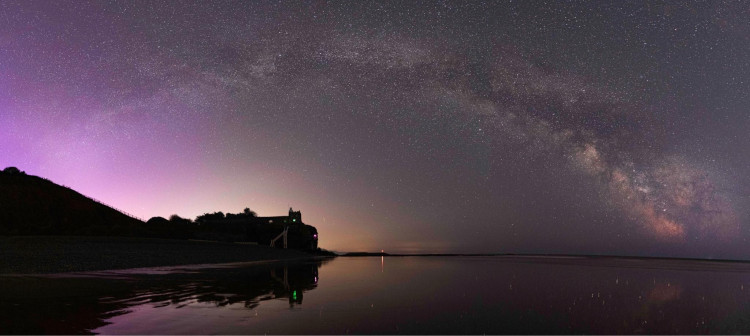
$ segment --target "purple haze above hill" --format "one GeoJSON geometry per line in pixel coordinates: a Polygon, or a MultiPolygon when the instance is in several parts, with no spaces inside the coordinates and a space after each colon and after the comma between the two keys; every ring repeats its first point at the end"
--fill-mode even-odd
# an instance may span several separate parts
{"type": "Polygon", "coordinates": [[[1,1],[0,6],[0,169],[14,165],[30,174],[42,176],[142,218],[178,214],[187,218],[214,211],[239,212],[248,206],[262,216],[284,215],[290,206],[302,211],[304,221],[319,228],[323,248],[346,251],[587,253],[750,258],[750,34],[750,3],[722,1],[663,3],[501,1],[488,3],[458,2],[265,2],[1,1]]]}

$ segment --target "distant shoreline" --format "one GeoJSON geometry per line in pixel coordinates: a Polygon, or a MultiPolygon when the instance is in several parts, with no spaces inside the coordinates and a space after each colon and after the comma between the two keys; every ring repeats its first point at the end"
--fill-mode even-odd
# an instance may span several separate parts
{"type": "Polygon", "coordinates": [[[113,270],[154,267],[249,262],[313,259],[318,257],[312,254],[296,250],[272,248],[265,246],[219,242],[145,238],[85,236],[0,236],[0,275],[39,274],[113,270]]]}
{"type": "MultiPolygon", "coordinates": [[[[89,236],[0,236],[0,275],[47,274],[75,272],[121,270],[126,269],[193,265],[239,263],[315,259],[322,257],[298,250],[273,248],[258,245],[221,242],[147,238],[89,236]]],[[[712,262],[750,264],[747,260],[635,256],[554,254],[475,253],[441,253],[395,254],[375,252],[349,252],[338,256],[343,257],[484,257],[527,258],[567,258],[581,260],[656,260],[712,262]]]]}
{"type": "Polygon", "coordinates": [[[693,258],[683,257],[668,257],[646,256],[593,255],[577,254],[527,254],[505,253],[438,253],[396,254],[376,252],[348,252],[338,256],[343,257],[377,257],[381,256],[394,257],[521,257],[574,258],[603,259],[623,259],[646,260],[671,260],[694,261],[726,262],[733,263],[750,263],[750,260],[724,259],[693,258]]]}

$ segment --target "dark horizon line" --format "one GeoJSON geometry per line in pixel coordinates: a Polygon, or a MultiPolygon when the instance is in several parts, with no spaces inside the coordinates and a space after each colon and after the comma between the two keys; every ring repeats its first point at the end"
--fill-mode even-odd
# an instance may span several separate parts
{"type": "Polygon", "coordinates": [[[566,254],[544,253],[412,253],[399,253],[371,252],[343,252],[337,256],[344,257],[367,257],[378,256],[401,257],[410,257],[414,256],[423,257],[447,257],[470,256],[491,256],[544,257],[574,257],[587,258],[638,259],[661,259],[674,260],[697,261],[727,262],[740,263],[750,263],[750,260],[732,259],[718,259],[708,258],[686,257],[652,256],[618,255],[594,254],[566,254]]]}

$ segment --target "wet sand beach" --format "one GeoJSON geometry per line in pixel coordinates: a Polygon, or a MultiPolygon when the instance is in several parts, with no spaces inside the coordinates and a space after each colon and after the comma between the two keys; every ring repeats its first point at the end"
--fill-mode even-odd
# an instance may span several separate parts
{"type": "Polygon", "coordinates": [[[12,237],[0,237],[0,274],[35,274],[108,270],[148,267],[275,260],[286,260],[310,258],[314,256],[300,251],[277,249],[257,245],[217,242],[142,238],[110,237],[54,236],[14,236],[12,237]]]}

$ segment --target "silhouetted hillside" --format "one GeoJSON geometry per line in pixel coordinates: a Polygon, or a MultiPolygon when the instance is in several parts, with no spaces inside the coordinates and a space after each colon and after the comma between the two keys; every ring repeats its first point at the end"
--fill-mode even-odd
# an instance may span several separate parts
{"type": "Polygon", "coordinates": [[[168,219],[161,217],[154,217],[145,222],[129,216],[66,187],[58,185],[44,178],[28,175],[14,167],[9,167],[0,172],[0,235],[61,235],[116,236],[155,238],[212,240],[217,241],[254,243],[267,246],[277,237],[277,247],[283,247],[283,241],[280,237],[281,232],[288,232],[287,241],[289,248],[318,252],[318,233],[315,227],[301,223],[301,213],[290,210],[289,216],[259,217],[249,209],[237,214],[224,214],[220,212],[199,216],[196,221],[173,215],[168,219]]]}
{"type": "Polygon", "coordinates": [[[144,222],[126,215],[112,208],[97,202],[69,188],[58,185],[46,179],[25,174],[12,166],[0,172],[0,235],[106,235],[129,236],[155,236],[148,231],[144,222]]]}

